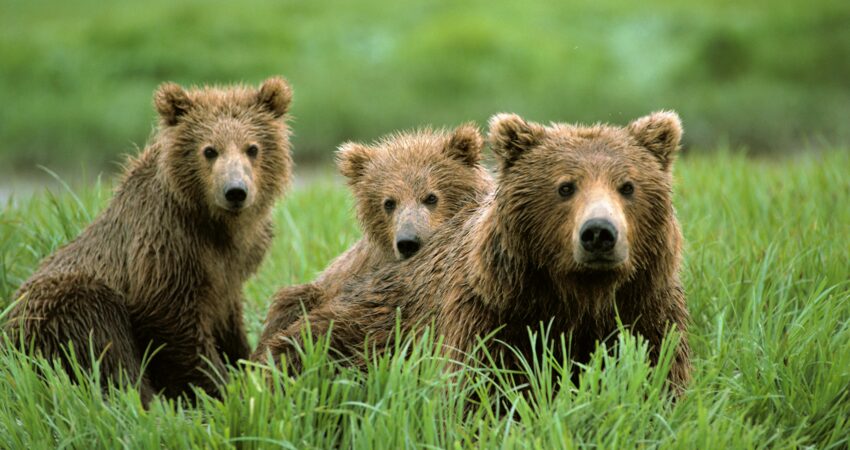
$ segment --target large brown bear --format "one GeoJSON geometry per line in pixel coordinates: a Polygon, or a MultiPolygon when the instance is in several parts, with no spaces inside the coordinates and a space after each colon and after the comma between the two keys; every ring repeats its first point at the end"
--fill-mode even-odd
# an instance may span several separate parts
{"type": "Polygon", "coordinates": [[[77,359],[84,367],[91,367],[90,352],[102,356],[100,371],[109,382],[139,382],[144,402],[156,391],[170,397],[186,394],[192,399],[190,385],[218,395],[213,372],[226,376],[225,363],[250,356],[242,319],[243,282],[257,269],[272,239],[271,208],[292,177],[289,132],[283,119],[291,100],[291,89],[283,78],[270,78],[259,87],[200,88],[187,91],[172,83],[163,84],[154,96],[161,122],[145,151],[130,162],[110,204],[80,236],[44,260],[32,277],[21,286],[9,326],[12,333],[21,333],[24,345],[49,358],[58,358],[67,369],[66,346],[72,344],[77,359]],[[143,354],[157,350],[144,374],[140,374],[143,354]]]}
{"type": "MultiPolygon", "coordinates": [[[[333,321],[330,346],[357,366],[364,364],[362,352],[366,338],[377,349],[392,348],[397,310],[404,330],[414,332],[433,322],[447,349],[456,349],[455,358],[474,349],[478,338],[497,331],[488,344],[494,359],[517,369],[517,357],[499,342],[509,343],[527,356],[531,350],[528,329],[551,323],[550,339],[558,339],[562,333],[571,335],[571,359],[586,362],[598,343],[618,333],[617,314],[625,325],[646,338],[651,346],[651,358],[656,361],[664,334],[673,326],[682,334],[668,379],[677,393],[688,383],[690,373],[686,301],[679,277],[682,237],[671,200],[671,171],[682,133],[679,117],[672,112],[658,112],[633,122],[625,128],[602,125],[587,127],[564,124],[540,125],[506,113],[492,118],[489,138],[499,165],[495,191],[476,208],[467,209],[439,230],[417,258],[380,269],[345,286],[341,295],[306,316],[315,335],[326,334],[333,321]]],[[[301,338],[302,318],[268,345],[276,354],[285,354],[295,371],[301,368],[295,344],[301,338]]]]}
{"type": "Polygon", "coordinates": [[[305,309],[310,310],[328,299],[336,297],[346,281],[390,263],[410,258],[429,240],[435,231],[465,206],[481,200],[492,188],[492,179],[480,162],[483,142],[479,129],[467,123],[450,132],[425,130],[390,135],[371,145],[348,143],[341,146],[337,156],[340,172],[345,176],[355,198],[357,214],[364,237],[333,261],[313,283],[282,288],[274,295],[259,344],[252,358],[265,361],[266,343],[300,317],[305,309]]]}

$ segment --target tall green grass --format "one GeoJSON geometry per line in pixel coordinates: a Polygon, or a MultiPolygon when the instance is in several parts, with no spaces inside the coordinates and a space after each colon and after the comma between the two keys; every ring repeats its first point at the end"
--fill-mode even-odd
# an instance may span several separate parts
{"type": "MultiPolygon", "coordinates": [[[[542,353],[528,363],[529,395],[518,394],[502,372],[482,364],[451,372],[437,350],[438,340],[430,336],[416,344],[400,343],[395,355],[376,358],[365,374],[332,365],[324,342],[305,347],[305,373],[293,378],[282,368],[272,373],[277,386],[271,389],[255,366],[233,372],[222,402],[202,395],[197,408],[157,399],[146,412],[133,391],[114,391],[104,400],[97,374],[74,386],[63,372],[2,345],[0,352],[0,446],[15,448],[189,448],[403,448],[541,448],[848,448],[850,439],[850,329],[850,151],[836,151],[777,160],[754,160],[723,151],[710,156],[688,155],[677,166],[676,203],[687,241],[684,276],[692,318],[690,334],[695,370],[693,383],[682,400],[673,404],[660,396],[665,372],[648,366],[644,341],[624,335],[613,353],[599,352],[584,370],[580,384],[555,381],[570,365],[542,353]]],[[[310,280],[327,262],[358,238],[349,196],[338,179],[323,177],[291,193],[275,210],[278,237],[258,276],[246,288],[248,303],[246,318],[252,342],[256,340],[269,296],[278,286],[310,280]]],[[[4,305],[40,259],[75,235],[109,199],[109,189],[99,185],[70,193],[44,194],[3,209],[0,219],[0,295],[4,305]]]]}

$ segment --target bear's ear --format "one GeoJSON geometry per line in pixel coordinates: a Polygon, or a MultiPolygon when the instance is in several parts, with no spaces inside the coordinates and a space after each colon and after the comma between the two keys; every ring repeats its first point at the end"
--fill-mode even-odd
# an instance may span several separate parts
{"type": "Polygon", "coordinates": [[[470,122],[457,127],[452,133],[448,143],[444,150],[447,155],[467,165],[472,166],[476,165],[480,162],[483,145],[483,139],[477,126],[470,122]]]}
{"type": "Polygon", "coordinates": [[[287,112],[292,99],[292,89],[286,80],[281,77],[273,77],[264,81],[257,94],[257,100],[259,104],[273,114],[276,119],[282,116],[287,112]]]}
{"type": "Polygon", "coordinates": [[[172,126],[177,124],[180,117],[187,113],[192,106],[192,102],[186,91],[175,83],[167,82],[160,85],[157,90],[154,97],[154,103],[158,113],[166,125],[172,126]]]}
{"type": "Polygon", "coordinates": [[[657,157],[661,163],[664,170],[669,170],[675,158],[675,155],[679,148],[683,131],[680,118],[674,111],[659,111],[635,120],[628,126],[628,130],[631,135],[640,145],[645,147],[657,157]]]}
{"type": "Polygon", "coordinates": [[[538,144],[544,135],[545,131],[544,127],[534,123],[527,122],[516,114],[501,113],[493,116],[489,121],[489,134],[488,138],[492,149],[504,168],[510,167],[524,152],[538,144]]]}
{"type": "Polygon", "coordinates": [[[366,166],[373,157],[374,149],[354,142],[348,142],[341,145],[337,152],[337,164],[341,174],[350,180],[350,182],[357,182],[360,177],[364,174],[366,166]]]}

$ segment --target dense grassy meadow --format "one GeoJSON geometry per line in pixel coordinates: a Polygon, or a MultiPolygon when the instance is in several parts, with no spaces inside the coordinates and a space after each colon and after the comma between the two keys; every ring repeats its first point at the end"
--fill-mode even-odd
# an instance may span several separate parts
{"type": "MultiPolygon", "coordinates": [[[[687,241],[684,276],[692,318],[691,338],[695,366],[694,381],[682,400],[674,404],[662,396],[664,369],[650,370],[643,341],[626,335],[612,354],[599,352],[583,373],[580,385],[555,381],[569,365],[543,354],[527,364],[532,380],[528,397],[514,393],[501,372],[484,365],[448,372],[433,337],[396,349],[395,356],[375,360],[366,375],[332,366],[322,345],[306,348],[306,373],[291,379],[282,368],[272,372],[277,384],[271,390],[254,366],[233,373],[222,402],[203,396],[197,408],[157,400],[145,411],[133,391],[115,391],[104,400],[96,373],[81,385],[72,385],[65,374],[2,345],[0,352],[0,446],[11,448],[276,448],[540,448],[847,448],[850,443],[850,216],[850,152],[844,149],[777,159],[750,159],[728,152],[686,155],[677,167],[676,203],[687,241]],[[472,406],[470,398],[480,398],[484,406],[472,406]]],[[[258,276],[246,288],[248,303],[246,319],[253,343],[259,331],[266,301],[277,286],[310,280],[328,261],[358,238],[349,196],[339,180],[327,174],[295,190],[275,209],[278,237],[258,276]]],[[[70,192],[44,193],[4,208],[0,214],[0,299],[4,310],[12,294],[43,256],[75,236],[110,198],[107,183],[70,192]]]]}
{"type": "Polygon", "coordinates": [[[130,152],[149,135],[153,121],[152,92],[159,83],[170,80],[185,84],[257,82],[273,74],[287,75],[295,89],[295,157],[301,161],[329,158],[334,147],[346,139],[373,139],[389,130],[415,127],[423,123],[448,126],[472,119],[481,122],[494,113],[508,110],[539,121],[554,120],[623,122],[658,108],[679,110],[687,125],[685,146],[706,149],[731,143],[764,153],[834,145],[850,140],[846,122],[850,111],[850,5],[846,0],[779,1],[766,6],[761,0],[710,0],[701,2],[601,0],[519,2],[504,0],[401,2],[378,0],[309,2],[288,0],[202,1],[149,0],[142,9],[136,3],[87,0],[0,0],[0,176],[33,170],[38,163],[70,176],[83,167],[114,170],[118,155],[130,152]]]}

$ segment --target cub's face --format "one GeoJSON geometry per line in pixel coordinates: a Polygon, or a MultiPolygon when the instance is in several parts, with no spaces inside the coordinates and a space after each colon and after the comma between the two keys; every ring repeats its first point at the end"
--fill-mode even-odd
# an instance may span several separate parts
{"type": "Polygon", "coordinates": [[[674,113],[660,112],[637,120],[625,128],[601,126],[586,127],[558,124],[547,127],[525,121],[514,115],[499,115],[491,119],[491,141],[501,163],[498,196],[505,211],[509,228],[525,238],[527,256],[538,265],[551,267],[555,273],[625,277],[646,264],[652,250],[667,231],[664,224],[674,216],[670,198],[672,162],[682,134],[679,118],[674,113]]]}
{"type": "Polygon", "coordinates": [[[157,91],[155,102],[161,117],[162,133],[169,133],[171,145],[165,152],[163,161],[170,183],[189,201],[206,205],[213,216],[234,217],[249,211],[268,208],[281,193],[290,178],[291,160],[287,129],[282,119],[290,103],[291,93],[289,86],[280,77],[267,80],[259,89],[235,87],[225,89],[207,88],[185,91],[175,84],[165,84],[157,91]]]}
{"type": "Polygon", "coordinates": [[[479,162],[483,143],[477,128],[465,124],[450,133],[428,130],[392,135],[371,146],[353,143],[343,144],[338,153],[338,161],[341,172],[347,178],[356,200],[358,216],[365,236],[383,250],[389,259],[402,260],[415,255],[429,240],[434,232],[463,207],[479,198],[490,189],[491,183],[489,176],[479,162]]]}

